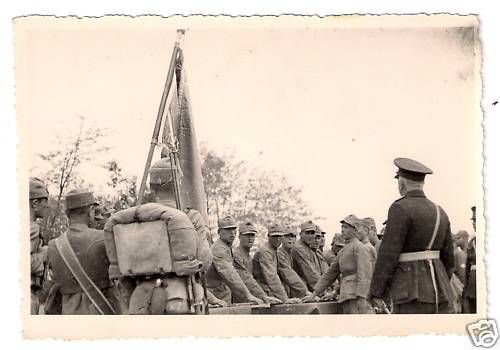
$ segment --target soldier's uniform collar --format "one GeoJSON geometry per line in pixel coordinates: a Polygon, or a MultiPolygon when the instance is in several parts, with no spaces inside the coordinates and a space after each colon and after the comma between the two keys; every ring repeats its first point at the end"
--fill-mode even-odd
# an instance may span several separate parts
{"type": "Polygon", "coordinates": [[[77,230],[85,230],[89,228],[88,225],[81,223],[71,223],[69,226],[70,229],[77,230]]]}
{"type": "Polygon", "coordinates": [[[405,197],[426,197],[423,191],[421,190],[413,190],[406,193],[405,197]]]}

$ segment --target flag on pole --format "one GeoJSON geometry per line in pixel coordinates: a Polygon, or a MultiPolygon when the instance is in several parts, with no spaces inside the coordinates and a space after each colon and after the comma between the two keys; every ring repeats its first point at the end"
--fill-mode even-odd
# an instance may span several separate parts
{"type": "MultiPolygon", "coordinates": [[[[180,165],[181,185],[181,202],[184,208],[188,207],[198,210],[207,223],[207,208],[201,168],[201,163],[193,120],[188,87],[187,79],[183,64],[183,56],[181,51],[176,65],[175,74],[169,95],[171,98],[168,106],[162,138],[162,143],[167,144],[171,127],[178,150],[177,156],[180,165]]],[[[169,157],[168,150],[164,149],[160,157],[169,157]]]]}

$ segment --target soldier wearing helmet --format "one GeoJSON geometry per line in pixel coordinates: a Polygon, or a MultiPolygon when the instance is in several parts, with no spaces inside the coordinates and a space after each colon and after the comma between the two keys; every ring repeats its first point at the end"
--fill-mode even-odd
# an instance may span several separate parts
{"type": "MultiPolygon", "coordinates": [[[[66,212],[69,222],[69,230],[67,238],[82,268],[112,306],[118,311],[118,303],[114,295],[113,288],[108,276],[109,263],[105,248],[103,231],[90,228],[95,225],[95,210],[98,205],[92,193],[86,189],[74,189],[65,195],[66,212]]],[[[48,259],[55,283],[58,287],[61,294],[61,305],[52,308],[59,307],[58,311],[52,310],[52,312],[68,315],[85,314],[100,314],[98,308],[84,291],[72,271],[68,267],[56,245],[56,239],[49,241],[48,259]]]]}
{"type": "Polygon", "coordinates": [[[46,186],[39,178],[31,177],[29,181],[29,198],[30,220],[30,257],[31,279],[31,314],[38,314],[39,308],[39,295],[42,289],[43,279],[47,257],[47,246],[43,246],[43,241],[40,232],[40,226],[36,223],[36,219],[43,218],[48,215],[48,200],[49,194],[46,186]]]}

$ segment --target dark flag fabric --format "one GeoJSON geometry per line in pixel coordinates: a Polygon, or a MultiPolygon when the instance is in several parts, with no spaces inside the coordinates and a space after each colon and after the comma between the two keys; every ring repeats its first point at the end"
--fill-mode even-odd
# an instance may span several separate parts
{"type": "MultiPolygon", "coordinates": [[[[170,102],[166,110],[167,118],[164,118],[165,122],[162,141],[164,145],[169,143],[169,135],[173,134],[175,143],[173,146],[178,148],[178,159],[181,169],[180,173],[181,183],[181,201],[183,208],[192,208],[198,210],[207,223],[207,207],[201,168],[201,163],[193,120],[192,111],[186,75],[183,66],[182,51],[175,72],[175,74],[169,95],[170,102]],[[169,131],[172,127],[172,133],[169,131]]],[[[163,149],[161,157],[169,157],[168,149],[163,149]]]]}

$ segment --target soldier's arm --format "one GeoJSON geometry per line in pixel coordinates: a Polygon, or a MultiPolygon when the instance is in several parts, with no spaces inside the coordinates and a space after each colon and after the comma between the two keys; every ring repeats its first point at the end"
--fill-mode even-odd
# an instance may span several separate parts
{"type": "Polygon", "coordinates": [[[280,279],[279,279],[276,262],[272,253],[267,251],[264,251],[256,263],[260,265],[263,277],[265,280],[273,295],[278,298],[282,301],[285,302],[288,298],[287,294],[280,279]]]}
{"type": "Polygon", "coordinates": [[[303,273],[307,285],[310,290],[313,290],[320,277],[319,275],[312,266],[312,264],[307,257],[305,252],[301,249],[297,249],[292,252],[293,258],[296,264],[299,265],[303,273]]]}
{"type": "Polygon", "coordinates": [[[290,289],[294,291],[301,297],[305,296],[307,294],[308,290],[306,285],[300,277],[288,262],[285,256],[284,257],[282,252],[278,251],[278,273],[282,281],[288,285],[290,289]]]}
{"type": "Polygon", "coordinates": [[[454,251],[453,240],[452,236],[449,222],[448,222],[445,239],[441,250],[440,251],[440,258],[445,268],[449,278],[450,278],[455,269],[455,262],[454,251]]]}
{"type": "Polygon", "coordinates": [[[232,258],[229,252],[219,248],[213,250],[213,259],[212,263],[214,267],[219,274],[222,279],[228,286],[231,290],[243,296],[247,297],[251,294],[234,267],[232,258]]]}
{"type": "Polygon", "coordinates": [[[314,296],[320,295],[325,290],[335,282],[338,277],[340,273],[339,263],[336,257],[332,262],[332,263],[318,281],[315,286],[313,292],[314,296]]]}
{"type": "Polygon", "coordinates": [[[251,294],[261,299],[265,298],[267,296],[262,288],[254,278],[252,272],[248,270],[242,258],[239,254],[235,253],[233,254],[234,262],[234,267],[251,294]]]}
{"type": "Polygon", "coordinates": [[[399,260],[399,256],[402,250],[408,230],[409,224],[409,217],[403,208],[397,203],[393,203],[389,209],[387,223],[384,238],[381,243],[379,250],[370,288],[370,295],[376,297],[381,298],[388,285],[391,281],[399,260]]]}

